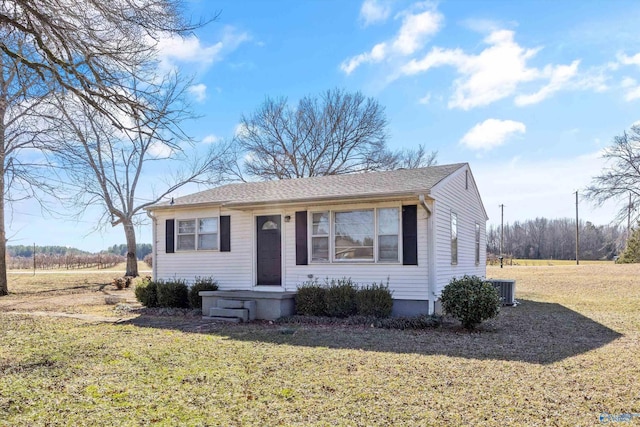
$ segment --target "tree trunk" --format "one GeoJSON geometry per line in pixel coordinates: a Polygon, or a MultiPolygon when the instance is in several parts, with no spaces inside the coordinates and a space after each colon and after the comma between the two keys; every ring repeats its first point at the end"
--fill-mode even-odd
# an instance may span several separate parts
{"type": "Polygon", "coordinates": [[[136,254],[136,241],[135,230],[131,220],[127,218],[123,223],[126,239],[127,248],[126,261],[126,276],[138,277],[138,266],[136,254]]]}
{"type": "Polygon", "coordinates": [[[6,101],[6,95],[4,92],[4,77],[2,82],[3,88],[2,99],[0,99],[0,296],[8,295],[7,269],[6,256],[6,241],[5,218],[5,152],[5,133],[6,129],[5,122],[5,118],[7,106],[6,101]]]}
{"type": "Polygon", "coordinates": [[[4,159],[4,126],[0,131],[0,208],[0,296],[8,295],[7,267],[6,258],[6,241],[5,218],[5,200],[4,196],[5,192],[4,159]]]}

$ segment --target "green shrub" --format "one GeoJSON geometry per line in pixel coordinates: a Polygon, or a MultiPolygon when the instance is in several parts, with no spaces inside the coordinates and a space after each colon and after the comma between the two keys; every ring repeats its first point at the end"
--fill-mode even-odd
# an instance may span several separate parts
{"type": "Polygon", "coordinates": [[[443,311],[448,314],[461,321],[463,327],[470,330],[483,321],[495,317],[499,312],[501,302],[499,293],[491,283],[487,282],[476,276],[465,276],[460,279],[454,278],[443,290],[441,296],[443,311]]]}
{"type": "Polygon", "coordinates": [[[327,316],[326,295],[326,288],[318,284],[317,281],[304,282],[306,283],[299,287],[295,297],[296,311],[297,314],[308,316],[327,316]]]}
{"type": "Polygon", "coordinates": [[[326,311],[328,316],[335,317],[347,317],[356,313],[356,298],[357,288],[350,278],[344,278],[340,279],[332,279],[327,288],[326,289],[326,311]]]}
{"type": "Polygon", "coordinates": [[[189,289],[184,280],[179,279],[175,279],[172,281],[156,281],[157,293],[157,303],[159,307],[189,308],[189,289]]]}
{"type": "Polygon", "coordinates": [[[146,307],[151,308],[158,306],[157,295],[157,287],[156,282],[144,280],[136,286],[135,290],[135,294],[136,298],[140,303],[146,307]]]}
{"type": "Polygon", "coordinates": [[[355,296],[356,308],[358,315],[367,316],[374,316],[380,318],[385,318],[390,316],[393,304],[392,294],[387,285],[373,283],[372,285],[358,289],[355,296]]]}
{"type": "Polygon", "coordinates": [[[216,281],[211,277],[196,277],[194,284],[190,287],[188,299],[189,299],[189,303],[192,308],[201,309],[202,307],[202,298],[199,294],[200,291],[214,291],[218,290],[218,285],[216,281]]]}

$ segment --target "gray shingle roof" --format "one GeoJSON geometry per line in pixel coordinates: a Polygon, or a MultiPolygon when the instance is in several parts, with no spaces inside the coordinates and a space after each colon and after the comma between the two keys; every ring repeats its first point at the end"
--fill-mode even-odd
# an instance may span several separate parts
{"type": "Polygon", "coordinates": [[[173,208],[197,205],[216,205],[239,206],[314,201],[349,198],[370,198],[394,195],[402,195],[426,193],[439,182],[466,164],[459,164],[442,165],[413,169],[326,176],[270,181],[229,184],[174,199],[173,206],[166,201],[146,208],[150,210],[165,208],[173,208]]]}

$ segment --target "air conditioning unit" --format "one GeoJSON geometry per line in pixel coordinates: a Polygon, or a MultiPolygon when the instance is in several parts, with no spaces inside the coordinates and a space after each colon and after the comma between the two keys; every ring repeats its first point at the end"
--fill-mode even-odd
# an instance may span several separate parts
{"type": "Polygon", "coordinates": [[[515,294],[515,280],[503,279],[488,279],[487,281],[493,284],[500,296],[502,301],[502,305],[509,305],[511,306],[516,305],[515,294]]]}

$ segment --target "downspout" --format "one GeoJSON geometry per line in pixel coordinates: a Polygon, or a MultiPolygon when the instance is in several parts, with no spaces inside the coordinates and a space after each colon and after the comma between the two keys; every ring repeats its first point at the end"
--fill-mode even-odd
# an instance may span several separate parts
{"type": "Polygon", "coordinates": [[[427,248],[427,263],[428,271],[427,282],[428,284],[427,289],[429,301],[428,308],[428,314],[434,314],[435,310],[435,298],[436,296],[434,288],[435,283],[435,246],[433,243],[434,239],[433,222],[432,217],[433,213],[433,209],[429,207],[426,201],[426,196],[423,194],[419,194],[419,202],[422,207],[427,213],[427,248]],[[431,304],[431,300],[433,300],[433,304],[431,304]]]}
{"type": "Polygon", "coordinates": [[[148,217],[152,219],[152,280],[156,280],[157,274],[156,276],[157,266],[157,237],[156,239],[157,231],[157,218],[153,215],[147,209],[146,213],[148,217]]]}

